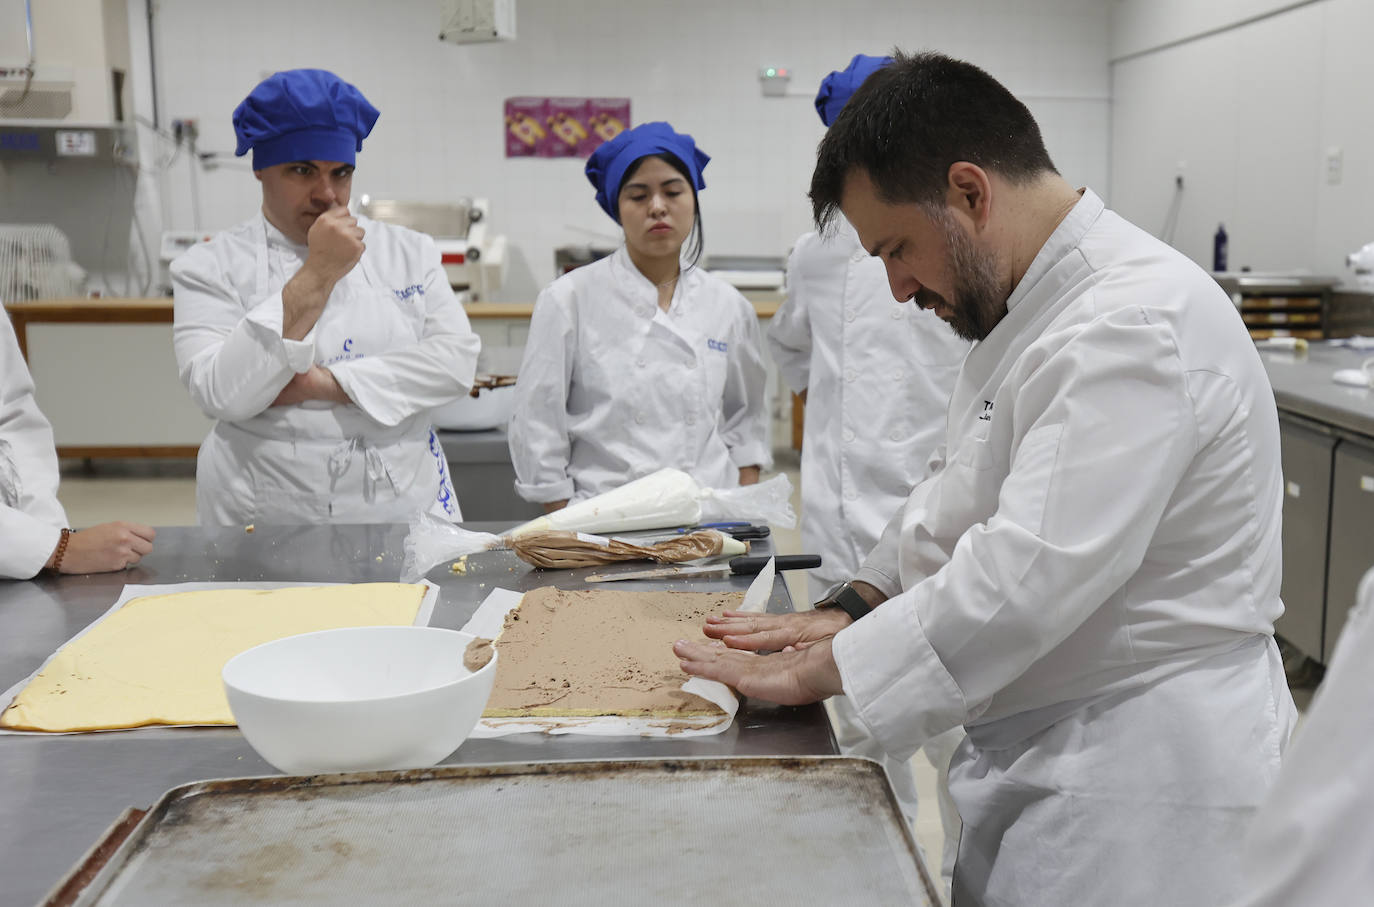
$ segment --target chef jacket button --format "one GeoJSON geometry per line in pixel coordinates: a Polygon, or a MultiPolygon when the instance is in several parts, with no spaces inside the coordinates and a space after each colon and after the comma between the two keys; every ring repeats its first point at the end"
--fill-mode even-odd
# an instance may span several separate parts
{"type": "Polygon", "coordinates": [[[637,413],[635,416],[635,423],[642,425],[645,421],[645,416],[641,413],[637,413]]]}
{"type": "Polygon", "coordinates": [[[902,433],[898,430],[893,430],[890,434],[890,439],[895,442],[896,441],[900,441],[902,438],[902,433]]]}
{"type": "Polygon", "coordinates": [[[844,376],[846,382],[850,382],[851,383],[857,380],[857,372],[853,369],[847,369],[844,376]]]}
{"type": "Polygon", "coordinates": [[[845,428],[842,433],[842,440],[846,443],[852,443],[855,438],[855,433],[850,429],[845,428]]]}
{"type": "Polygon", "coordinates": [[[903,314],[901,308],[893,308],[890,314],[893,319],[900,319],[903,314]]]}
{"type": "Polygon", "coordinates": [[[892,377],[894,381],[901,381],[904,377],[904,373],[902,369],[898,369],[893,372],[892,377]]]}
{"type": "Polygon", "coordinates": [[[694,415],[689,414],[685,418],[685,423],[690,426],[695,424],[696,420],[694,415]]]}
{"type": "Polygon", "coordinates": [[[844,317],[847,322],[851,322],[855,321],[857,314],[855,308],[846,309],[844,317]]]}
{"type": "Polygon", "coordinates": [[[857,492],[852,489],[850,489],[845,492],[845,498],[850,501],[856,500],[858,496],[857,492]]]}
{"type": "Polygon", "coordinates": [[[639,368],[643,368],[647,367],[647,360],[642,357],[638,359],[636,364],[639,368]]]}

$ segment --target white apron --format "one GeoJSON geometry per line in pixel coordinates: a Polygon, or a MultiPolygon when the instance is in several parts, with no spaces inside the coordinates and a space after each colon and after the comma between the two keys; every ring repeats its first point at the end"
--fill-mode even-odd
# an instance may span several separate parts
{"type": "MultiPolygon", "coordinates": [[[[406,521],[418,511],[427,511],[454,521],[462,519],[443,451],[430,425],[420,420],[406,420],[394,429],[377,424],[355,407],[313,401],[267,410],[268,418],[257,417],[244,423],[218,422],[199,450],[196,508],[202,525],[396,522],[406,521]]],[[[385,285],[374,276],[366,255],[336,286],[312,331],[318,366],[412,345],[420,340],[424,326],[423,312],[399,309],[385,285]]],[[[255,299],[268,295],[270,279],[265,226],[256,249],[255,299]]]]}
{"type": "Polygon", "coordinates": [[[1145,687],[1098,701],[1027,738],[1005,746],[979,746],[986,737],[997,735],[1001,722],[974,728],[956,752],[949,773],[950,791],[963,823],[953,878],[953,907],[1052,905],[1216,907],[1243,889],[1241,843],[1277,776],[1294,718],[1277,649],[1270,637],[1255,637],[1237,648],[1145,687]],[[1257,699],[1268,704],[1265,712],[1254,710],[1257,699]]]}

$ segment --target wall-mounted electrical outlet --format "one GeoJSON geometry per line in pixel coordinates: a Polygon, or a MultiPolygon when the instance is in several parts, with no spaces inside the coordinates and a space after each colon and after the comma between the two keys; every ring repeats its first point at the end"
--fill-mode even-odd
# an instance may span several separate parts
{"type": "Polygon", "coordinates": [[[1341,184],[1343,177],[1343,149],[1338,146],[1332,146],[1325,151],[1325,175],[1326,183],[1333,186],[1341,184]]]}

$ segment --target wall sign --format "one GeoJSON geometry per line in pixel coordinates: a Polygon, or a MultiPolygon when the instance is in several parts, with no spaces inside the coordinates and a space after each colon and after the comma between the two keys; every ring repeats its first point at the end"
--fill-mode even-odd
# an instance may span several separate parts
{"type": "Polygon", "coordinates": [[[630,126],[630,99],[622,98],[519,97],[506,99],[504,107],[506,157],[587,157],[601,144],[617,135],[630,126]]]}

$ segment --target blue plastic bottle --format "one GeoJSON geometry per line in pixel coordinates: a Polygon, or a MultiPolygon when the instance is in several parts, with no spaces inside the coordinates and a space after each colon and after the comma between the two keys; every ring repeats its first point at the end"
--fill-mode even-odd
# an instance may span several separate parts
{"type": "Polygon", "coordinates": [[[1220,224],[1214,236],[1213,257],[1213,272],[1226,272],[1228,263],[1228,237],[1223,224],[1220,224]]]}

